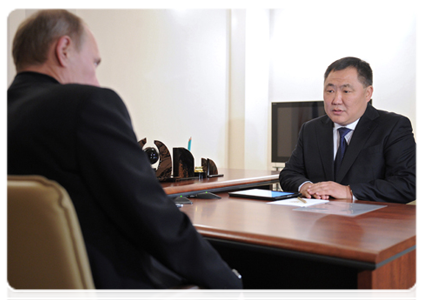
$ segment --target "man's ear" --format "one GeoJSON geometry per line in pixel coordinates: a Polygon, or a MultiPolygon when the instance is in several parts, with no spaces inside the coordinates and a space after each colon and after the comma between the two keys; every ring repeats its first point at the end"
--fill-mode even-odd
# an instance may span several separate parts
{"type": "Polygon", "coordinates": [[[373,86],[368,86],[366,89],[366,102],[369,102],[371,100],[373,92],[373,86]]]}
{"type": "Polygon", "coordinates": [[[72,41],[69,36],[63,36],[58,39],[58,40],[56,44],[55,51],[56,56],[59,63],[62,67],[64,67],[68,65],[69,61],[70,50],[72,45],[72,41]]]}

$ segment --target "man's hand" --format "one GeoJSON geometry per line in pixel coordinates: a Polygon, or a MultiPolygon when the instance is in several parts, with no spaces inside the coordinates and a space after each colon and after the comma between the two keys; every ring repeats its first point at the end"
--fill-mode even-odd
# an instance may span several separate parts
{"type": "Polygon", "coordinates": [[[301,188],[299,192],[304,196],[302,197],[305,197],[309,199],[313,196],[312,195],[308,193],[308,189],[315,184],[312,184],[314,183],[308,182],[306,183],[301,186],[301,188]]]}
{"type": "Polygon", "coordinates": [[[326,182],[321,182],[313,184],[314,183],[307,183],[302,186],[300,191],[304,197],[309,198],[313,197],[319,199],[327,200],[331,197],[338,199],[352,199],[351,191],[349,186],[345,186],[332,181],[328,181],[326,182]]]}

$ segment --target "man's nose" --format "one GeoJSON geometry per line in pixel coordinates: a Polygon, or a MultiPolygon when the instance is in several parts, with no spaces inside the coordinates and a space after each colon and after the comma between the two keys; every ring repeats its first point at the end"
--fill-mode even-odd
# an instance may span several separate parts
{"type": "Polygon", "coordinates": [[[342,104],[342,93],[339,91],[335,91],[333,96],[332,103],[333,105],[337,105],[342,104]]]}

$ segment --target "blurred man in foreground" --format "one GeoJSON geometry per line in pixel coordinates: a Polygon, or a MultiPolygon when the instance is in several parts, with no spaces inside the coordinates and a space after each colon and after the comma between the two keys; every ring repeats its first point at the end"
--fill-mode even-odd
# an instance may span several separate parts
{"type": "Polygon", "coordinates": [[[45,10],[35,14],[21,24],[13,40],[13,54],[17,74],[8,91],[8,175],[37,174],[58,182],[67,190],[74,204],[83,234],[96,288],[112,289],[121,288],[171,288],[184,283],[195,284],[204,288],[242,288],[242,281],[227,265],[213,248],[198,233],[189,220],[166,195],[156,178],[146,155],[138,144],[127,109],[121,99],[114,91],[100,87],[96,75],[96,70],[101,60],[95,37],[80,18],[64,10],[45,10]]]}

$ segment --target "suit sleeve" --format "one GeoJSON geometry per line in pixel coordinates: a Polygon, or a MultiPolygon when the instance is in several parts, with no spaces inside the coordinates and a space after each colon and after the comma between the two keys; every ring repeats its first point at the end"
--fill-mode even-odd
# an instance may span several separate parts
{"type": "Polygon", "coordinates": [[[305,164],[304,157],[304,150],[303,146],[304,142],[304,125],[302,125],[299,135],[299,138],[296,146],[290,158],[286,163],[279,176],[279,180],[282,190],[292,192],[297,192],[300,185],[306,181],[310,181],[307,177],[305,164]]]}
{"type": "Polygon", "coordinates": [[[177,208],[173,201],[169,200],[155,176],[147,157],[137,142],[126,107],[118,95],[109,89],[98,89],[90,98],[83,102],[77,129],[78,153],[81,164],[82,173],[85,177],[86,184],[105,213],[128,240],[142,251],[146,251],[156,258],[159,262],[191,283],[207,288],[242,288],[242,283],[206,240],[196,231],[188,217],[177,208]]]}
{"type": "MultiPolygon", "coordinates": [[[[416,147],[411,124],[408,118],[397,115],[397,117],[390,119],[390,122],[395,124],[390,129],[383,142],[383,152],[379,155],[383,157],[383,168],[380,176],[375,179],[364,182],[351,182],[350,186],[356,198],[374,200],[380,202],[389,202],[406,203],[416,199],[415,175],[416,169],[416,156],[415,158],[416,147]]],[[[372,168],[377,169],[376,165],[372,168]]]]}

